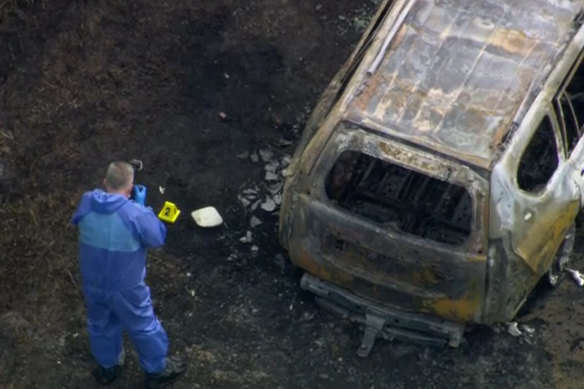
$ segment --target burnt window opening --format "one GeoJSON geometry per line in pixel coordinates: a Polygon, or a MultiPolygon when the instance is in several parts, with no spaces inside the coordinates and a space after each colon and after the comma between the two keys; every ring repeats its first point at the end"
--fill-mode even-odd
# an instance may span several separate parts
{"type": "Polygon", "coordinates": [[[434,241],[451,244],[462,244],[471,233],[472,217],[472,199],[468,191],[464,188],[367,155],[354,151],[346,151],[341,154],[328,175],[326,181],[326,193],[330,200],[337,203],[340,207],[380,225],[390,227],[434,241]]]}
{"type": "Polygon", "coordinates": [[[570,97],[566,93],[562,93],[556,102],[556,108],[562,123],[564,131],[564,138],[566,151],[566,155],[569,156],[575,147],[580,136],[579,131],[579,126],[570,97]]]}
{"type": "Polygon", "coordinates": [[[556,142],[550,118],[546,116],[542,121],[539,126],[521,157],[517,173],[517,182],[520,189],[530,192],[537,192],[545,186],[554,173],[558,166],[558,155],[556,142]]]}
{"type": "Polygon", "coordinates": [[[565,86],[561,91],[556,98],[556,111],[562,124],[564,141],[565,141],[566,153],[569,156],[580,138],[584,129],[584,62],[581,62],[569,73],[573,76],[565,82],[565,86]]]}

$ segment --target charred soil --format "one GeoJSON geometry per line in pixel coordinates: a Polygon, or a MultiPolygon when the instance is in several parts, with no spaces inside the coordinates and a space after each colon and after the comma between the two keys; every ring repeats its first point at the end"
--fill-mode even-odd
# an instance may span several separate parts
{"type": "MultiPolygon", "coordinates": [[[[159,210],[165,200],[174,201],[183,212],[177,223],[170,225],[166,247],[150,253],[148,279],[157,311],[170,336],[172,352],[187,356],[190,368],[174,388],[579,388],[584,377],[584,310],[581,290],[568,280],[557,291],[535,298],[518,318],[536,331],[516,338],[489,328],[472,328],[461,348],[438,350],[400,343],[379,342],[368,359],[359,359],[355,354],[361,335],[360,329],[320,310],[299,286],[301,272],[292,267],[277,241],[277,199],[281,181],[275,177],[286,164],[313,104],[358,40],[376,2],[333,1],[305,2],[287,0],[127,1],[8,0],[0,3],[0,206],[0,388],[85,388],[94,386],[77,265],[76,232],[69,222],[81,192],[99,186],[109,160],[140,158],[145,167],[136,180],[149,188],[148,204],[159,210]],[[208,205],[216,206],[226,223],[214,229],[199,229],[189,217],[190,211],[208,205]]],[[[140,387],[143,379],[134,354],[130,353],[126,370],[114,388],[140,387]]],[[[584,251],[580,244],[575,257],[580,258],[584,251]]]]}

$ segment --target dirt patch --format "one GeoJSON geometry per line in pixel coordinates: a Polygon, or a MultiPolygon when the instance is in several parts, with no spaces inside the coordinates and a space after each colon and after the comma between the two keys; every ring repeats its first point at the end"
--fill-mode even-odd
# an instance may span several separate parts
{"type": "MultiPolygon", "coordinates": [[[[75,229],[68,223],[81,192],[99,185],[107,163],[113,159],[142,158],[146,167],[137,180],[149,188],[148,203],[158,210],[165,199],[175,202],[186,216],[170,227],[166,248],[150,253],[149,278],[157,310],[170,336],[172,350],[189,356],[190,368],[176,388],[454,388],[508,387],[513,388],[579,387],[583,376],[581,290],[569,283],[533,304],[520,319],[534,327],[534,335],[516,338],[484,328],[473,330],[459,349],[436,350],[404,344],[379,342],[368,360],[355,357],[361,330],[321,311],[299,287],[300,272],[292,267],[276,241],[277,213],[262,205],[277,192],[278,179],[266,181],[269,172],[277,172],[284,166],[312,106],[356,42],[375,6],[374,2],[269,0],[196,2],[186,1],[52,1],[13,1],[0,20],[0,244],[0,386],[10,388],[93,387],[77,265],[75,229]],[[226,222],[221,228],[202,230],[186,217],[191,210],[207,205],[218,207],[226,222]],[[252,215],[262,222],[251,228],[252,215]],[[249,203],[240,200],[246,189],[249,203]]],[[[128,367],[117,388],[139,387],[142,379],[135,356],[130,354],[128,367]]]]}

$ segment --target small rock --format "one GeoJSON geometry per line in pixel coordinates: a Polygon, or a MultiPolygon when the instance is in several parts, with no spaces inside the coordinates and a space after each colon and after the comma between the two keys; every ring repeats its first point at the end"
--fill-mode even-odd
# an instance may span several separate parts
{"type": "Polygon", "coordinates": [[[224,112],[219,112],[218,115],[222,120],[225,120],[227,118],[227,114],[224,112]]]}
{"type": "Polygon", "coordinates": [[[237,255],[235,254],[230,254],[227,259],[227,261],[233,261],[238,259],[237,255]]]}
{"type": "Polygon", "coordinates": [[[227,73],[224,73],[224,77],[225,79],[229,79],[230,77],[231,76],[227,73]]]}
{"type": "Polygon", "coordinates": [[[280,205],[282,202],[282,196],[280,194],[276,194],[273,199],[274,199],[274,202],[278,205],[280,205]]]}
{"type": "Polygon", "coordinates": [[[159,188],[158,188],[160,193],[163,194],[165,193],[165,189],[167,188],[159,186],[159,188]]]}
{"type": "Polygon", "coordinates": [[[250,160],[255,163],[259,162],[259,158],[258,154],[254,152],[250,156],[250,160]]]}
{"type": "Polygon", "coordinates": [[[252,253],[253,252],[257,252],[256,253],[259,251],[259,247],[255,245],[254,244],[251,248],[252,253]]]}
{"type": "Polygon", "coordinates": [[[316,11],[320,11],[322,8],[322,4],[318,4],[315,8],[316,11]]]}

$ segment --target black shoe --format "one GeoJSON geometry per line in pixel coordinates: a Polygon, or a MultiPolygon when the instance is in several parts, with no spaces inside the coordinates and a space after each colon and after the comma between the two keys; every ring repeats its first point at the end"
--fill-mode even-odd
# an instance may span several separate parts
{"type": "Polygon", "coordinates": [[[186,363],[180,358],[176,357],[171,357],[166,359],[166,366],[164,370],[160,373],[156,374],[146,373],[145,386],[147,389],[151,389],[162,388],[169,384],[177,378],[184,372],[186,367],[186,363]]]}
{"type": "Polygon", "coordinates": [[[105,368],[99,365],[93,372],[94,377],[99,384],[106,385],[111,383],[117,379],[120,375],[125,361],[126,354],[124,349],[122,349],[118,358],[118,364],[110,368],[105,368]]]}
{"type": "Polygon", "coordinates": [[[120,365],[115,366],[110,368],[106,368],[99,366],[94,370],[93,374],[96,380],[99,384],[106,385],[111,383],[117,379],[120,375],[122,369],[120,365]]]}

